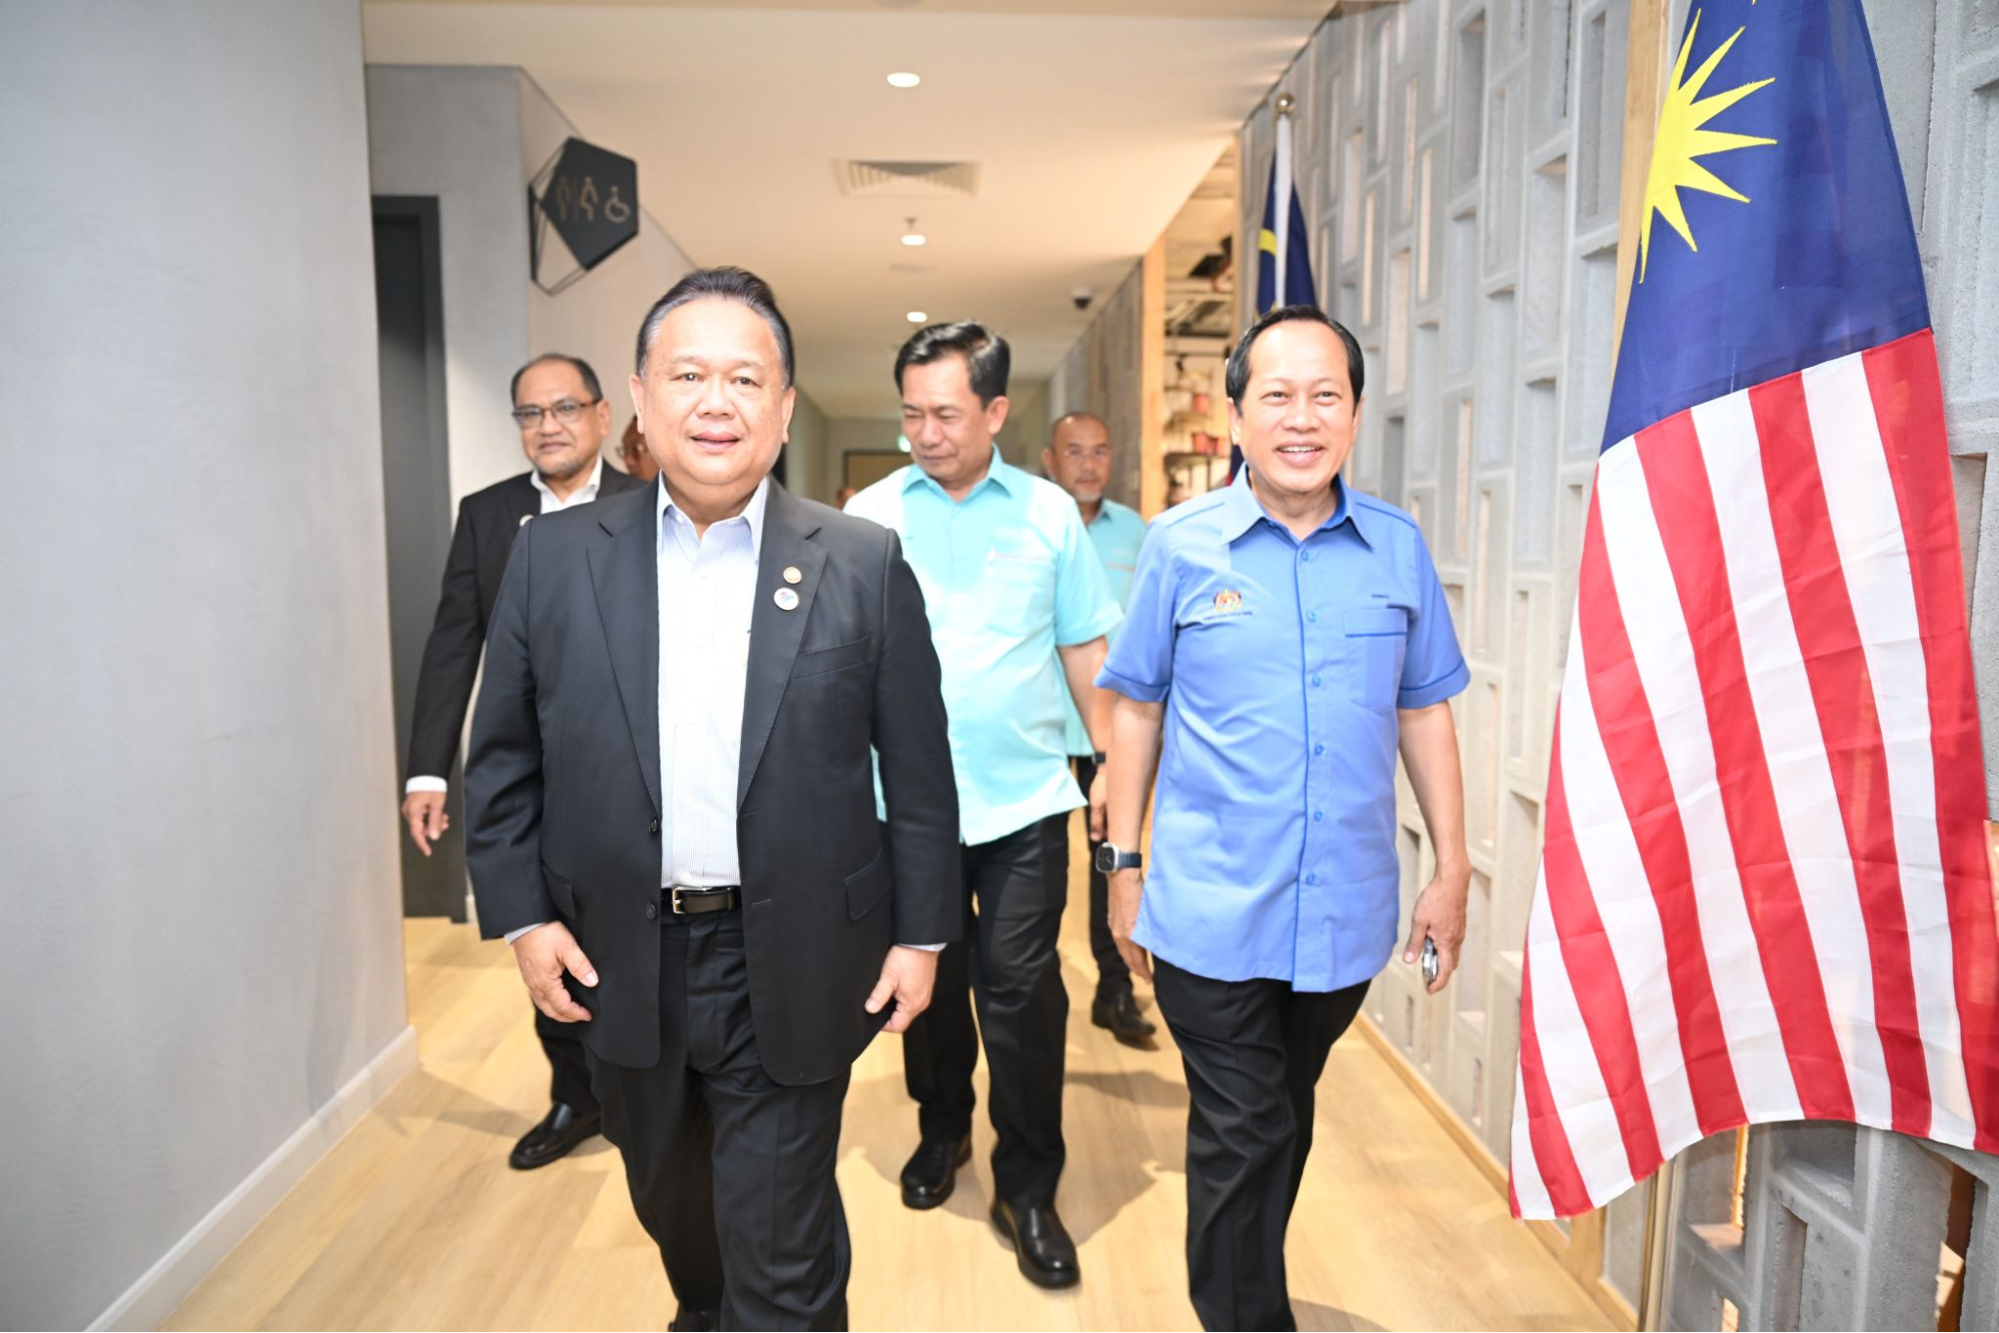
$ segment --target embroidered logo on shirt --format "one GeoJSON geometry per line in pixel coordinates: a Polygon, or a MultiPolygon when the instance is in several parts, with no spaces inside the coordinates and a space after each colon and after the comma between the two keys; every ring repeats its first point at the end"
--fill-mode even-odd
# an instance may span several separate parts
{"type": "Polygon", "coordinates": [[[1215,594],[1213,601],[1215,612],[1224,614],[1240,610],[1242,605],[1242,597],[1239,591],[1232,589],[1223,589],[1215,594]]]}

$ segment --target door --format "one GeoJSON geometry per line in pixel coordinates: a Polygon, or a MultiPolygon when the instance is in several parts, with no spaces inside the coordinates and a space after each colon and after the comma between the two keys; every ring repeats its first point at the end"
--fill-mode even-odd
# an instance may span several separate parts
{"type": "MultiPolygon", "coordinates": [[[[418,669],[434,615],[451,533],[453,508],[450,497],[444,386],[444,354],[437,206],[436,198],[376,196],[373,214],[391,637],[398,762],[396,790],[384,793],[385,811],[400,806],[418,669]]],[[[428,859],[418,852],[398,820],[405,916],[468,917],[460,771],[456,760],[447,776],[450,828],[428,859]]]]}

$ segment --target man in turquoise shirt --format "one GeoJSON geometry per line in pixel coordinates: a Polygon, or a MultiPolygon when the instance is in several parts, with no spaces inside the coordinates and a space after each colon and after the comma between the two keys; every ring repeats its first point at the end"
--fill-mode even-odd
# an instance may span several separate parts
{"type": "MultiPolygon", "coordinates": [[[[1008,344],[976,323],[926,327],[903,345],[894,368],[914,462],[852,498],[846,512],[895,529],[923,591],[940,662],[959,797],[967,927],[964,940],[943,950],[933,1004],[904,1035],[906,1081],[919,1107],[920,1144],[901,1174],[902,1198],[909,1208],[932,1209],[950,1197],[957,1168],[969,1159],[974,1070],[981,1035],[991,1067],[990,1113],[996,1132],[992,1221],[1015,1250],[1022,1273],[1038,1285],[1063,1288],[1079,1280],[1075,1249],[1053,1206],[1064,1157],[1061,1115],[1068,1005],[1055,948],[1068,885],[1068,814],[1086,802],[1066,763],[1064,700],[1076,702],[1102,749],[1108,700],[1093,684],[1120,616],[1075,505],[1059,487],[1005,464],[992,441],[1007,417],[1008,344]]],[[[1088,799],[1093,830],[1102,830],[1102,781],[1088,799]]]]}
{"type": "MultiPolygon", "coordinates": [[[[1044,473],[1073,498],[1119,607],[1127,606],[1139,551],[1145,535],[1145,522],[1137,512],[1105,495],[1114,453],[1107,425],[1093,413],[1077,411],[1057,419],[1042,457],[1044,473]]],[[[1091,948],[1099,973],[1091,1020],[1124,1044],[1146,1048],[1156,1029],[1138,1008],[1129,968],[1118,951],[1107,918],[1108,889],[1106,876],[1094,867],[1099,837],[1090,837],[1089,922],[1091,948]]],[[[1073,705],[1068,710],[1067,747],[1079,785],[1088,791],[1102,761],[1073,705]]]]}

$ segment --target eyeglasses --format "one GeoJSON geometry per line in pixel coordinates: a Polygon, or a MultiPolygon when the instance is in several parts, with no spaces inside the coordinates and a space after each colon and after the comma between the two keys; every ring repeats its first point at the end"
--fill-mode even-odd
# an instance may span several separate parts
{"type": "Polygon", "coordinates": [[[586,409],[602,400],[594,398],[584,403],[564,398],[546,409],[535,404],[516,408],[510,414],[520,428],[527,430],[537,428],[542,422],[545,412],[552,413],[557,422],[565,426],[577,424],[586,409]]]}

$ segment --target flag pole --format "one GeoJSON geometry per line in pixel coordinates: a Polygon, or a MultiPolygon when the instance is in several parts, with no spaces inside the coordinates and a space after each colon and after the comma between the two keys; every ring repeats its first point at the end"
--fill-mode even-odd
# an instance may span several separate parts
{"type": "Polygon", "coordinates": [[[1273,224],[1276,240],[1272,307],[1284,304],[1286,299],[1289,232],[1289,208],[1293,184],[1292,119],[1296,101],[1292,93],[1284,92],[1275,100],[1276,136],[1273,191],[1273,224]]]}

